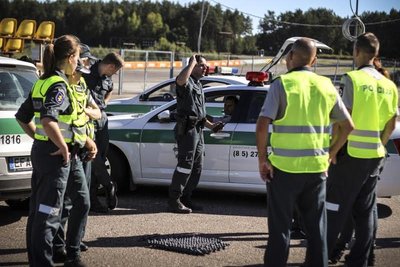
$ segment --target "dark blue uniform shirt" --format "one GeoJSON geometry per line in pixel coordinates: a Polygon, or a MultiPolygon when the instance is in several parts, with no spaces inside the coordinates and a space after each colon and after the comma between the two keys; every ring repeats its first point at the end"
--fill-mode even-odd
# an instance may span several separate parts
{"type": "Polygon", "coordinates": [[[90,74],[83,74],[83,76],[90,91],[96,103],[99,107],[103,111],[107,106],[104,100],[104,99],[106,95],[107,94],[113,90],[113,83],[110,77],[108,77],[105,75],[100,76],[99,71],[99,64],[102,60],[97,60],[90,68],[91,71],[90,74]]]}

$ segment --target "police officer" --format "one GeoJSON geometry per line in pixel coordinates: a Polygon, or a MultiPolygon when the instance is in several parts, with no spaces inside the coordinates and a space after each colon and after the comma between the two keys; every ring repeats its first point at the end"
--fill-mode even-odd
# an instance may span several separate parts
{"type": "MultiPolygon", "coordinates": [[[[85,180],[81,175],[74,177],[73,172],[69,178],[63,206],[61,224],[53,243],[53,259],[56,263],[65,261],[67,254],[64,240],[66,223],[68,219],[73,222],[75,213],[71,212],[73,206],[79,205],[84,197],[86,202],[90,202],[89,193],[91,173],[91,161],[94,157],[97,151],[96,150],[90,151],[84,147],[86,142],[93,142],[94,137],[94,126],[91,119],[98,119],[102,116],[100,110],[91,95],[82,76],[82,73],[90,74],[90,70],[84,67],[81,60],[79,58],[76,70],[72,75],[68,76],[70,85],[72,89],[73,95],[77,102],[77,118],[73,123],[73,130],[75,138],[75,142],[79,144],[81,148],[79,154],[79,156],[82,161],[83,168],[85,175],[85,180]],[[79,192],[74,199],[71,198],[76,190],[79,192]],[[87,186],[82,186],[84,182],[87,186]]],[[[81,239],[83,238],[87,219],[87,215],[80,220],[85,220],[81,230],[81,239]]],[[[81,241],[80,246],[80,251],[86,251],[89,247],[81,241]]],[[[93,143],[93,148],[96,148],[95,144],[93,143]]],[[[74,226],[69,226],[69,229],[74,226]]],[[[68,229],[67,236],[69,231],[68,229]]]]}
{"type": "Polygon", "coordinates": [[[306,266],[322,267],[328,265],[328,258],[326,241],[325,179],[330,159],[334,159],[336,153],[344,143],[348,134],[352,129],[351,119],[331,81],[310,71],[316,59],[316,47],[313,40],[306,38],[301,38],[294,43],[292,49],[286,57],[286,64],[289,72],[281,76],[272,83],[256,125],[256,137],[259,161],[259,170],[262,180],[267,182],[268,222],[269,235],[267,248],[264,258],[264,265],[277,267],[286,266],[289,251],[291,223],[294,210],[296,204],[301,215],[304,220],[304,226],[307,236],[306,266]],[[340,128],[333,137],[331,145],[329,131],[330,119],[336,121],[340,128]],[[269,136],[268,129],[271,122],[273,126],[270,142],[273,152],[267,157],[267,141],[269,136]]]}
{"type": "Polygon", "coordinates": [[[192,193],[198,184],[202,169],[204,152],[204,143],[203,130],[204,126],[212,129],[215,125],[206,119],[205,102],[202,85],[199,79],[203,77],[207,70],[207,63],[205,58],[199,55],[193,55],[189,60],[188,64],[179,74],[176,79],[177,107],[177,112],[176,116],[177,122],[174,131],[178,149],[178,163],[173,175],[169,190],[169,199],[168,204],[171,211],[177,213],[190,213],[194,210],[201,210],[201,207],[192,203],[191,198],[192,193]]]}
{"type": "Polygon", "coordinates": [[[366,32],[358,37],[353,47],[353,57],[357,70],[349,72],[344,78],[343,101],[350,113],[354,122],[355,128],[348,137],[348,141],[338,154],[337,163],[329,168],[329,176],[327,185],[328,234],[327,235],[329,252],[332,253],[337,237],[347,219],[352,216],[354,220],[355,234],[355,241],[346,260],[347,266],[366,266],[370,248],[373,242],[374,216],[374,210],[376,199],[376,187],[379,170],[385,155],[385,145],[395,127],[396,116],[398,115],[398,93],[395,84],[377,71],[372,64],[379,51],[379,41],[373,33],[366,32]]]}
{"type": "Polygon", "coordinates": [[[91,201],[91,210],[104,213],[109,211],[107,209],[113,209],[117,206],[116,188],[105,166],[106,158],[109,143],[108,124],[107,114],[104,111],[111,96],[113,88],[113,83],[111,77],[114,74],[123,67],[124,61],[118,54],[113,52],[108,54],[101,60],[96,60],[94,64],[90,67],[90,74],[82,74],[90,91],[96,103],[101,111],[101,119],[95,121],[95,141],[98,149],[98,153],[93,163],[91,185],[90,193],[91,201]],[[108,206],[106,207],[102,206],[96,195],[97,193],[97,184],[102,184],[105,188],[108,201],[108,206]]]}
{"type": "MultiPolygon", "coordinates": [[[[76,159],[77,147],[74,142],[74,134],[72,128],[73,122],[77,117],[76,102],[72,94],[66,75],[72,74],[76,68],[79,55],[79,39],[71,35],[65,35],[56,39],[54,43],[47,46],[44,52],[43,59],[44,73],[35,84],[28,98],[23,104],[16,115],[19,122],[27,133],[35,138],[31,153],[33,169],[31,186],[32,190],[30,201],[30,207],[27,228],[27,245],[29,262],[31,266],[53,266],[52,253],[52,242],[60,224],[62,206],[68,178],[72,169],[78,175],[83,172],[81,165],[76,159]],[[30,121],[34,114],[34,123],[30,121]]],[[[69,261],[65,264],[69,266],[83,266],[79,256],[79,252],[72,248],[69,252],[69,261]]],[[[80,236],[78,232],[72,230],[67,242],[73,246],[76,239],[80,236]]],[[[88,212],[89,205],[75,210],[78,218],[88,212]]],[[[76,221],[76,228],[80,227],[83,221],[76,221]]]]}

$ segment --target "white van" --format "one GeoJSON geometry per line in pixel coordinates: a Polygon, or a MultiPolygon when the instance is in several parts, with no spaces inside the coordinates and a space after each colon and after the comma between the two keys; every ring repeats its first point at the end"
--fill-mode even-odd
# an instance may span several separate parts
{"type": "Polygon", "coordinates": [[[14,116],[20,106],[27,97],[33,85],[38,78],[37,69],[33,64],[27,62],[0,56],[0,201],[5,200],[7,204],[13,207],[19,206],[29,197],[31,188],[31,175],[32,167],[30,157],[30,153],[33,140],[26,134],[23,131],[17,122],[14,116]]]}

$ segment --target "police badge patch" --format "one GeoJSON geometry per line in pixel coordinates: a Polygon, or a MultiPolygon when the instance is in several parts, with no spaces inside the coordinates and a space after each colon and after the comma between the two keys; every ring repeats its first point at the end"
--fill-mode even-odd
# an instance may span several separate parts
{"type": "Polygon", "coordinates": [[[60,105],[63,101],[65,96],[63,92],[60,91],[56,94],[55,99],[55,103],[59,104],[60,105]]]}
{"type": "Polygon", "coordinates": [[[64,102],[66,94],[65,93],[63,90],[56,90],[49,92],[49,95],[48,95],[44,104],[45,108],[56,107],[57,107],[61,106],[64,102]]]}

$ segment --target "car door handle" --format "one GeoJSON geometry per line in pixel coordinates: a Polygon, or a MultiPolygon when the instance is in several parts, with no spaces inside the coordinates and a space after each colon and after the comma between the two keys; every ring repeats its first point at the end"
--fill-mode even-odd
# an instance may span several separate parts
{"type": "Polygon", "coordinates": [[[219,132],[217,133],[212,133],[211,132],[210,137],[212,137],[216,139],[220,139],[227,138],[231,136],[230,133],[223,132],[219,132]]]}

